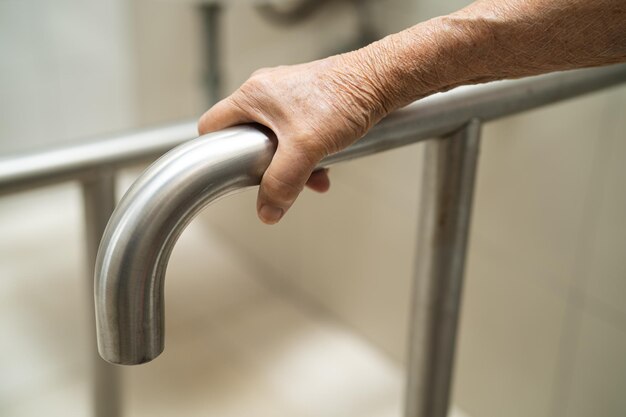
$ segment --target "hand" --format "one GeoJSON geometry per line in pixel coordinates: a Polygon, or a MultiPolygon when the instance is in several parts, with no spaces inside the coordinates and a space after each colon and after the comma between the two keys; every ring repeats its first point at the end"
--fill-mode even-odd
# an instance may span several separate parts
{"type": "Polygon", "coordinates": [[[276,134],[278,141],[277,150],[262,179],[257,200],[258,217],[266,224],[276,224],[292,205],[305,185],[318,192],[326,192],[330,185],[327,170],[312,172],[321,159],[348,146],[360,138],[378,121],[387,114],[381,84],[376,79],[376,73],[362,50],[300,65],[257,70],[237,91],[208,110],[199,120],[198,129],[201,135],[235,125],[254,122],[264,125],[276,134]]]}

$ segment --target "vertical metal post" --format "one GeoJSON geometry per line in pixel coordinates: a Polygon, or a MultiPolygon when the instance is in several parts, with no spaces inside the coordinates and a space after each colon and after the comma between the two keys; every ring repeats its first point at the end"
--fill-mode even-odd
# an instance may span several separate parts
{"type": "Polygon", "coordinates": [[[119,369],[101,359],[98,353],[96,345],[93,287],[93,280],[96,256],[99,244],[106,225],[115,207],[115,180],[113,172],[103,172],[96,178],[84,180],[82,184],[86,230],[87,252],[87,269],[88,297],[90,304],[89,317],[92,317],[89,335],[91,342],[93,388],[94,412],[94,417],[121,417],[120,384],[119,369]]]}
{"type": "Polygon", "coordinates": [[[222,7],[219,1],[215,0],[211,2],[199,5],[203,21],[204,37],[204,48],[206,56],[205,63],[205,79],[208,104],[211,106],[215,104],[221,99],[222,75],[220,43],[221,42],[220,31],[220,18],[222,7]]]}
{"type": "Polygon", "coordinates": [[[446,417],[448,412],[464,269],[480,136],[480,121],[473,120],[459,131],[441,139],[431,140],[426,143],[420,220],[410,330],[405,417],[446,417]]]}

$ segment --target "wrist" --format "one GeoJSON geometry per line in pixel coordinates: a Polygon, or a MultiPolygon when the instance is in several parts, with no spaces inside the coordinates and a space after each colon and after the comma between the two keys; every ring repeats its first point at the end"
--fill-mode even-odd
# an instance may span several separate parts
{"type": "Polygon", "coordinates": [[[454,14],[429,20],[404,31],[386,37],[360,50],[366,60],[374,64],[372,69],[383,93],[387,108],[391,111],[416,100],[434,93],[448,90],[462,84],[485,81],[493,79],[489,72],[489,63],[485,58],[493,42],[493,35],[487,21],[461,14],[454,14]]]}
{"type": "Polygon", "coordinates": [[[364,132],[370,128],[395,108],[390,108],[390,102],[386,93],[386,81],[380,77],[381,73],[377,68],[379,64],[370,55],[369,46],[358,50],[331,57],[331,65],[336,87],[340,88],[349,102],[352,113],[360,113],[365,121],[364,132]]]}

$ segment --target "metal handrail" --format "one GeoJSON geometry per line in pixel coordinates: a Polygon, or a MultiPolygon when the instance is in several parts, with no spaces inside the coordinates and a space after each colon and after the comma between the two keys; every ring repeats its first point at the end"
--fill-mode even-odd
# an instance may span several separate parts
{"type": "Polygon", "coordinates": [[[16,155],[0,156],[0,196],[20,191],[72,180],[98,177],[101,170],[114,171],[134,164],[151,162],[171,149],[197,136],[197,123],[192,121],[155,129],[149,129],[99,138],[70,145],[16,155]]]}
{"type": "MultiPolygon", "coordinates": [[[[420,263],[417,269],[410,339],[406,417],[443,417],[447,410],[464,264],[481,123],[618,84],[626,81],[626,64],[460,88],[423,99],[389,116],[350,148],[322,160],[321,167],[399,147],[437,136],[444,140],[427,141],[420,235],[420,263]]],[[[159,159],[134,184],[115,210],[104,233],[96,261],[95,294],[99,351],[106,360],[116,363],[133,364],[151,360],[163,350],[163,280],[168,259],[177,238],[191,219],[207,204],[230,191],[258,184],[274,153],[276,141],[267,130],[251,126],[232,128],[189,141],[159,159]]],[[[74,179],[83,181],[89,247],[95,248],[113,206],[113,175],[115,170],[151,158],[195,136],[195,122],[168,128],[137,133],[44,152],[0,159],[0,195],[48,184],[74,179]]],[[[101,389],[110,389],[113,372],[99,364],[102,372],[101,389]]],[[[89,260],[93,263],[96,250],[90,249],[89,260]]]]}
{"type": "MultiPolygon", "coordinates": [[[[207,204],[231,191],[258,184],[275,151],[275,143],[270,132],[248,126],[231,128],[192,140],[162,157],[145,172],[130,189],[113,214],[103,237],[97,261],[95,293],[100,354],[108,361],[120,364],[137,364],[151,360],[163,351],[163,281],[169,256],[177,239],[191,219],[207,204]]],[[[323,166],[410,144],[430,137],[444,135],[458,129],[473,118],[487,121],[593,90],[626,80],[626,66],[556,74],[517,81],[504,81],[487,85],[466,87],[419,101],[384,120],[365,137],[354,145],[322,161],[323,166]]]]}
{"type": "MultiPolygon", "coordinates": [[[[612,86],[623,82],[626,65],[621,64],[607,67],[564,72],[512,81],[501,81],[480,85],[460,87],[448,92],[429,96],[393,113],[372,129],[368,135],[344,151],[326,159],[327,164],[343,161],[402,146],[450,132],[474,117],[489,121],[612,86]]],[[[72,145],[17,155],[0,156],[0,196],[27,189],[92,176],[103,168],[115,170],[139,163],[151,161],[174,147],[197,137],[196,122],[187,122],[165,127],[114,135],[72,145]]]]}

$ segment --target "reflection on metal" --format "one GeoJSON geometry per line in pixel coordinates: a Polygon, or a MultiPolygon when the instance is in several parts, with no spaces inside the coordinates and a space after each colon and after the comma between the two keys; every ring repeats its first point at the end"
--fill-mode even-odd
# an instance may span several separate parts
{"type": "Polygon", "coordinates": [[[97,260],[95,294],[99,352],[105,360],[118,364],[136,364],[149,361],[162,353],[164,320],[163,301],[163,280],[168,260],[175,242],[189,221],[208,203],[232,191],[258,184],[274,153],[275,143],[262,131],[250,126],[228,129],[196,139],[177,148],[156,161],[135,183],[126,194],[115,211],[104,234],[97,260]]]}
{"type": "MultiPolygon", "coordinates": [[[[427,162],[427,188],[439,187],[425,207],[421,232],[426,240],[421,243],[413,320],[406,417],[443,416],[448,402],[457,315],[471,198],[472,161],[478,137],[476,119],[484,122],[626,82],[626,64],[609,67],[561,73],[515,81],[506,81],[477,86],[464,87],[423,99],[389,116],[353,146],[322,161],[324,166],[411,144],[431,137],[444,136],[448,138],[428,143],[429,150],[434,156],[427,162]],[[423,225],[430,219],[447,220],[438,228],[423,225]],[[446,194],[442,187],[456,187],[458,195],[446,194]],[[430,296],[436,296],[447,301],[443,306],[430,296]],[[451,210],[443,219],[437,209],[451,210]],[[457,168],[448,173],[440,171],[445,166],[457,168]],[[445,246],[446,238],[453,246],[445,246]]],[[[270,132],[249,126],[233,128],[190,141],[158,160],[131,188],[111,217],[98,253],[95,282],[98,340],[100,351],[107,360],[118,363],[141,363],[156,357],[163,350],[163,278],[172,247],[185,226],[200,209],[216,198],[241,188],[257,184],[273,156],[275,141],[270,132]]],[[[84,181],[89,258],[93,260],[97,239],[113,206],[112,174],[118,169],[154,158],[196,136],[195,121],[174,126],[101,139],[47,151],[0,158],[0,195],[69,180],[84,181]]],[[[115,374],[98,364],[98,392],[110,402],[98,400],[98,415],[117,416],[119,412],[115,374]]]]}
{"type": "Polygon", "coordinates": [[[447,417],[456,342],[456,338],[473,194],[480,139],[480,121],[474,120],[460,130],[443,138],[427,141],[425,146],[418,241],[418,249],[416,259],[416,273],[413,293],[408,356],[408,370],[405,417],[447,417]]]}
{"type": "MultiPolygon", "coordinates": [[[[104,170],[94,179],[84,180],[82,186],[83,193],[86,239],[88,290],[89,288],[89,300],[94,300],[91,296],[94,283],[92,272],[95,266],[97,250],[108,220],[115,207],[115,178],[113,172],[104,170]]],[[[96,352],[96,344],[92,342],[93,351],[88,353],[92,358],[93,397],[95,417],[120,417],[122,413],[120,396],[121,394],[119,369],[112,365],[102,360],[96,352]]],[[[90,314],[92,327],[90,329],[90,334],[94,334],[95,322],[90,314]]],[[[89,301],[90,306],[94,308],[93,301],[89,301]]]]}
{"type": "MultiPolygon", "coordinates": [[[[195,214],[216,198],[246,186],[257,185],[274,152],[274,142],[268,133],[249,126],[233,128],[193,140],[165,155],[146,171],[131,188],[115,211],[105,232],[98,255],[95,290],[99,347],[102,357],[114,363],[137,364],[153,360],[163,349],[163,283],[168,259],[177,238],[195,214]]],[[[324,160],[323,166],[401,146],[434,136],[447,135],[475,118],[489,120],[538,106],[626,79],[626,66],[559,74],[520,81],[503,82],[461,89],[420,101],[384,120],[364,138],[351,147],[324,160]]]]}

